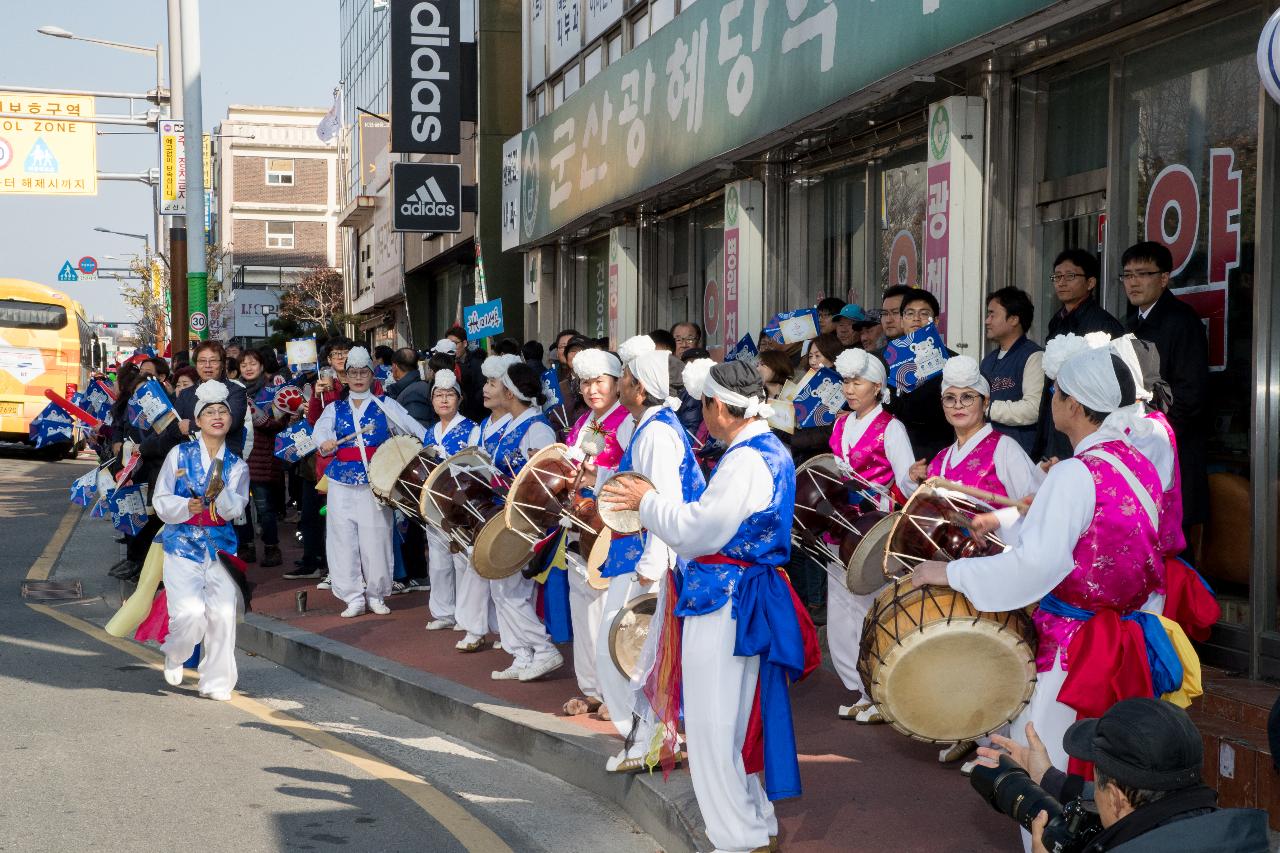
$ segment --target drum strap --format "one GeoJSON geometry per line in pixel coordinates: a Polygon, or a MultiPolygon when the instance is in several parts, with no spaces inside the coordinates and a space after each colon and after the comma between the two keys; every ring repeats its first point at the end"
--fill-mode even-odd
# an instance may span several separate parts
{"type": "Polygon", "coordinates": [[[1112,454],[1104,450],[1094,448],[1086,451],[1084,455],[1091,455],[1111,465],[1125,480],[1145,510],[1154,529],[1159,529],[1159,510],[1146,488],[1142,486],[1130,469],[1119,459],[1112,454]]]}

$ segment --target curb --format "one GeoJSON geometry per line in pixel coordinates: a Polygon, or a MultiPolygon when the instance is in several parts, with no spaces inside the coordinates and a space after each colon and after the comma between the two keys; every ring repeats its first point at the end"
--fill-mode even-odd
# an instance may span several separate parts
{"type": "Polygon", "coordinates": [[[589,732],[547,714],[515,706],[473,689],[255,613],[247,613],[238,629],[237,646],[320,682],[554,776],[613,802],[669,853],[687,853],[708,848],[688,772],[677,773],[664,783],[661,773],[617,775],[605,771],[605,760],[618,749],[618,739],[589,732]]]}

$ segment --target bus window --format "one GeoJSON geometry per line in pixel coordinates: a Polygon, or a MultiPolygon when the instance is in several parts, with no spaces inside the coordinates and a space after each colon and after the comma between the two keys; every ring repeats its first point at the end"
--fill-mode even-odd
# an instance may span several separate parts
{"type": "Polygon", "coordinates": [[[59,305],[44,304],[8,299],[2,299],[0,303],[0,328],[37,329],[60,330],[67,326],[67,310],[59,305]]]}

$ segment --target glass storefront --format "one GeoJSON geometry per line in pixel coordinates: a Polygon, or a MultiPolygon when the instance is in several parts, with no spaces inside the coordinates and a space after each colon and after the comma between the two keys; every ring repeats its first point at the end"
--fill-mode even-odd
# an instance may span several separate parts
{"type": "Polygon", "coordinates": [[[578,246],[573,257],[575,264],[575,286],[572,290],[578,299],[573,326],[589,338],[608,337],[608,307],[609,303],[608,260],[609,241],[607,236],[578,246]]]}
{"type": "Polygon", "coordinates": [[[860,166],[823,175],[796,177],[788,187],[786,227],[787,240],[786,291],[782,304],[785,309],[814,304],[828,295],[866,306],[868,298],[867,263],[866,168],[860,166]]]}
{"type": "Polygon", "coordinates": [[[923,224],[925,219],[927,191],[925,151],[921,149],[899,155],[885,161],[879,171],[879,188],[878,245],[879,253],[878,280],[882,288],[902,285],[916,287],[921,285],[921,260],[923,252],[923,224]]]}

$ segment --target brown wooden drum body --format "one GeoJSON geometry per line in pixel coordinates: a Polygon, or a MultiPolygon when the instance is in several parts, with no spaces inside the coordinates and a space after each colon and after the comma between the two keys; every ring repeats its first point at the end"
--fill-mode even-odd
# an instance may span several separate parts
{"type": "Polygon", "coordinates": [[[422,498],[426,481],[438,463],[434,455],[435,447],[422,449],[403,469],[398,475],[396,483],[387,500],[394,508],[398,509],[411,519],[423,523],[424,521],[421,511],[422,498]]]}
{"type": "Polygon", "coordinates": [[[898,731],[926,743],[971,740],[989,734],[1015,718],[1029,701],[1036,682],[1034,626],[1025,611],[1002,613],[979,612],[960,592],[944,587],[913,588],[906,578],[886,589],[877,599],[864,624],[858,670],[876,707],[898,731]]]}
{"type": "Polygon", "coordinates": [[[931,560],[951,561],[955,559],[995,555],[1007,549],[996,537],[989,535],[981,541],[970,533],[969,524],[975,515],[990,511],[989,507],[963,495],[934,488],[931,480],[921,485],[912,495],[901,511],[890,535],[883,559],[883,573],[886,579],[895,580],[904,577],[922,561],[931,560]]]}
{"type": "MultiPolygon", "coordinates": [[[[438,526],[460,546],[471,547],[476,535],[487,521],[502,511],[501,499],[506,489],[486,453],[478,448],[468,448],[448,458],[432,471],[423,487],[439,514],[438,526]]],[[[428,520],[435,518],[435,513],[423,513],[428,520]]]]}

